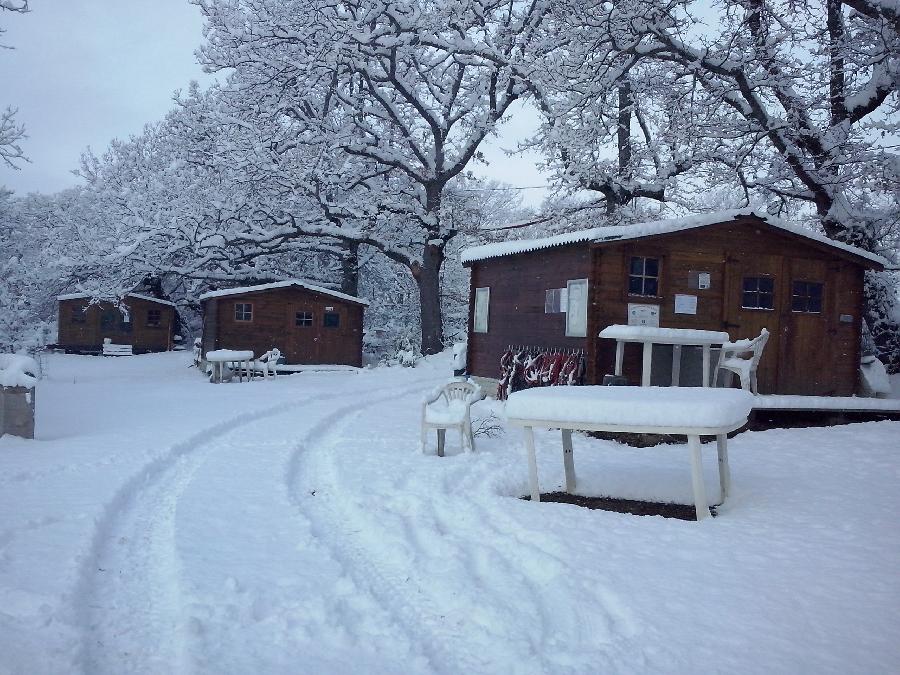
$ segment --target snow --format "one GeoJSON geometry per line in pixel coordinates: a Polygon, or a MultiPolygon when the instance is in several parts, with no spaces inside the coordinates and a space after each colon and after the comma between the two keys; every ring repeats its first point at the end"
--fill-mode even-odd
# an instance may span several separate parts
{"type": "Polygon", "coordinates": [[[254,352],[250,350],[241,350],[219,349],[206,352],[206,360],[209,361],[221,362],[240,361],[252,360],[254,357],[254,352]]]}
{"type": "MultiPolygon", "coordinates": [[[[124,296],[143,300],[169,306],[175,306],[174,302],[169,301],[138,293],[129,293],[124,296]]],[[[89,293],[82,293],[73,293],[58,295],[56,300],[85,299],[94,298],[94,296],[89,293]]]]}
{"type": "Polygon", "coordinates": [[[299,279],[292,279],[285,281],[261,284],[250,286],[238,287],[207,292],[199,296],[200,300],[223,297],[248,293],[292,287],[298,287],[335,298],[362,305],[369,306],[369,301],[346,294],[299,279]]]}
{"type": "Polygon", "coordinates": [[[818,396],[778,395],[755,395],[753,407],[757,409],[798,410],[833,410],[887,412],[900,412],[900,398],[836,397],[818,396]]]}
{"type": "Polygon", "coordinates": [[[432,424],[444,424],[455,425],[461,423],[465,416],[468,405],[465,401],[459,400],[452,400],[448,402],[444,401],[436,402],[426,406],[425,411],[425,421],[432,424]]]}
{"type": "Polygon", "coordinates": [[[619,226],[597,227],[543,238],[500,242],[471,247],[461,253],[462,262],[467,263],[514,254],[536,251],[559,246],[589,241],[599,243],[627,240],[688,230],[725,222],[744,216],[754,216],[777,228],[859,256],[886,267],[891,263],[883,257],[860,248],[840,242],[806,228],[792,224],[759,210],[751,209],[741,209],[619,226]]]}
{"type": "Polygon", "coordinates": [[[887,371],[883,363],[877,357],[871,357],[862,360],[860,367],[861,384],[864,392],[868,394],[888,396],[891,392],[891,387],[887,371]]]}
{"type": "MultiPolygon", "coordinates": [[[[419,673],[897,672],[900,668],[899,566],[897,422],[741,433],[729,442],[733,493],[714,520],[701,524],[526,501],[527,469],[520,432],[512,428],[496,438],[476,436],[476,451],[441,458],[419,452],[421,397],[450,376],[450,354],[422,360],[417,367],[364,369],[355,374],[303,373],[242,386],[212,387],[190,364],[190,353],[166,353],[118,360],[50,354],[38,390],[36,440],[0,437],[0,673],[318,672],[419,673]]],[[[579,493],[691,503],[690,472],[683,445],[638,449],[575,434],[579,493]]],[[[539,470],[548,490],[563,483],[558,434],[538,430],[536,436],[539,470]]],[[[704,446],[705,483],[717,485],[715,444],[704,446]]],[[[476,421],[500,412],[499,403],[485,400],[472,407],[476,421]]]]}
{"type": "Polygon", "coordinates": [[[599,333],[599,337],[624,341],[653,342],[664,344],[684,344],[725,343],[730,339],[727,332],[692,329],[665,328],[645,326],[633,326],[616,324],[606,327],[599,333]]]}
{"type": "Polygon", "coordinates": [[[700,427],[718,428],[738,425],[745,421],[752,407],[753,397],[749,392],[735,389],[651,387],[624,386],[612,387],[595,385],[572,387],[543,387],[516,392],[510,395],[505,410],[507,417],[520,423],[529,420],[555,421],[561,424],[616,425],[652,428],[659,427],[695,428],[700,427]]]}
{"type": "Polygon", "coordinates": [[[33,388],[37,382],[40,369],[37,363],[33,358],[26,355],[14,354],[0,354],[0,386],[9,387],[20,387],[33,388]]]}

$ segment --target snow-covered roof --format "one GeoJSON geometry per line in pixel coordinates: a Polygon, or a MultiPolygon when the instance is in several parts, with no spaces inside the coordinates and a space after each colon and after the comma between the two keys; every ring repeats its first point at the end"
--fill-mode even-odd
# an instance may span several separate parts
{"type": "MultiPolygon", "coordinates": [[[[138,293],[129,293],[124,296],[134,298],[169,306],[176,306],[173,302],[138,293]]],[[[58,295],[56,300],[65,300],[91,298],[95,296],[89,293],[70,293],[68,294],[58,295]]]]}
{"type": "Polygon", "coordinates": [[[215,298],[290,287],[297,287],[332,297],[361,305],[368,306],[369,301],[346,294],[299,279],[289,279],[291,280],[211,291],[198,296],[200,300],[215,298]]]}
{"type": "Polygon", "coordinates": [[[596,227],[543,238],[505,241],[465,249],[461,255],[462,262],[467,263],[510,255],[546,249],[571,244],[590,241],[600,243],[634,239],[688,230],[731,221],[741,217],[754,216],[774,227],[858,256],[888,267],[890,262],[883,257],[860,248],[834,240],[824,235],[753,209],[742,209],[618,226],[596,227]]]}

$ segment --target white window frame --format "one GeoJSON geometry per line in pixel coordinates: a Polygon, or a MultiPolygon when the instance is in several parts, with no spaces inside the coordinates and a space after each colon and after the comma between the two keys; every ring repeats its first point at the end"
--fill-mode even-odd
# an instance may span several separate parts
{"type": "Polygon", "coordinates": [[[583,279],[575,279],[567,281],[566,316],[566,337],[587,337],[587,316],[588,294],[588,279],[583,279]],[[574,307],[572,303],[576,295],[572,293],[572,288],[583,284],[583,301],[580,307],[574,307]],[[580,319],[583,323],[581,328],[573,327],[573,323],[580,319]]]}
{"type": "Polygon", "coordinates": [[[490,287],[475,288],[473,315],[473,332],[478,333],[487,333],[489,325],[490,287]],[[480,307],[483,307],[483,312],[478,311],[480,307]]]}

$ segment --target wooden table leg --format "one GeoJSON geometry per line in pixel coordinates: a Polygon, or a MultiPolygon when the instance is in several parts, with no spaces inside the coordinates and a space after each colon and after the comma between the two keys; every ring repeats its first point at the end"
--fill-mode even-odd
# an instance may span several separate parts
{"type": "Polygon", "coordinates": [[[531,501],[540,502],[540,495],[538,481],[538,477],[534,439],[533,427],[524,427],[525,439],[525,443],[528,456],[529,472],[529,480],[531,496],[531,501]]]}
{"type": "Polygon", "coordinates": [[[688,441],[691,457],[693,491],[697,521],[699,521],[711,516],[708,506],[702,470],[702,460],[700,439],[699,435],[688,435],[688,441]]]}
{"type": "Polygon", "coordinates": [[[721,503],[724,503],[730,492],[730,484],[731,480],[727,444],[727,434],[721,434],[717,436],[717,444],[718,462],[720,485],[721,499],[721,503]]]}
{"type": "Polygon", "coordinates": [[[566,488],[566,492],[571,493],[576,489],[576,479],[574,467],[572,436],[572,429],[561,429],[562,436],[563,454],[566,488]]]}
{"type": "Polygon", "coordinates": [[[651,377],[652,351],[653,347],[653,342],[644,342],[643,347],[643,352],[642,375],[641,386],[646,387],[650,387],[651,377]]]}
{"type": "Polygon", "coordinates": [[[624,341],[618,340],[616,344],[615,367],[614,374],[618,376],[622,375],[623,368],[624,346],[624,341]]]}

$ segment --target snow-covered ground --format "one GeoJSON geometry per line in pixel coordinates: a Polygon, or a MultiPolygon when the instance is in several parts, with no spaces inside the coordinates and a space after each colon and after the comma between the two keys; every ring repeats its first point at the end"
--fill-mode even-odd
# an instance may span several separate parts
{"type": "MultiPolygon", "coordinates": [[[[527,492],[526,464],[518,431],[478,441],[476,454],[457,454],[452,436],[445,459],[418,452],[420,401],[449,371],[448,355],[408,369],[304,373],[262,382],[210,385],[189,366],[185,353],[118,359],[55,355],[48,362],[48,377],[38,385],[38,440],[0,437],[0,673],[425,673],[772,672],[887,673],[900,671],[900,422],[742,433],[731,442],[733,496],[714,519],[702,523],[618,514],[516,499],[527,492]]],[[[575,452],[580,493],[692,503],[689,464],[684,447],[637,449],[577,436],[575,452]]],[[[563,484],[563,470],[558,435],[538,434],[542,488],[563,484]]],[[[714,447],[705,445],[705,472],[711,493],[717,485],[714,447]]],[[[480,403],[475,417],[488,415],[490,403],[480,403]]]]}

